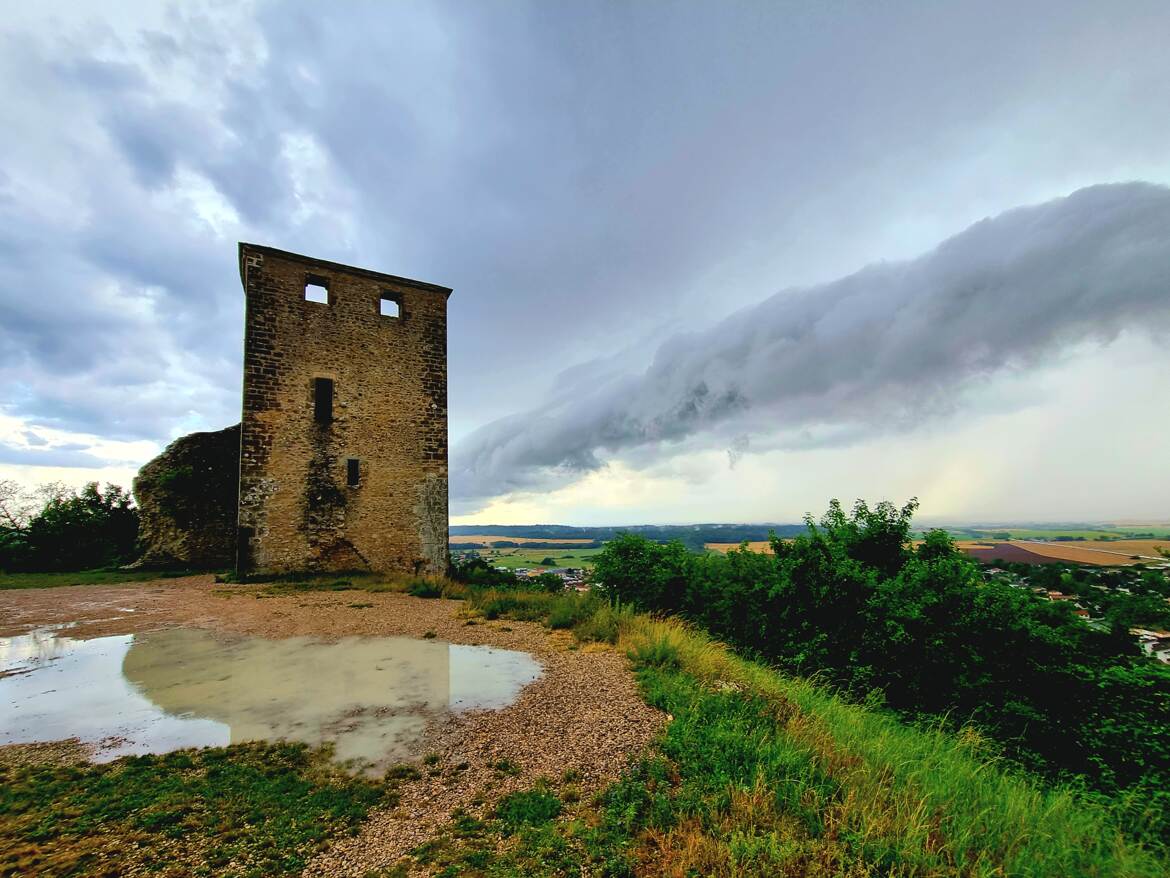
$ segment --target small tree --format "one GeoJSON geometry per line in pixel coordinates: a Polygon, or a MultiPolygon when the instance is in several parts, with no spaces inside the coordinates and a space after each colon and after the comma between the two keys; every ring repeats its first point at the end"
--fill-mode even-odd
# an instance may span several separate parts
{"type": "Polygon", "coordinates": [[[103,491],[95,481],[77,493],[58,483],[42,486],[36,493],[44,505],[35,515],[28,515],[27,495],[14,494],[9,485],[3,485],[0,501],[4,503],[3,522],[0,526],[0,563],[10,569],[49,571],[86,569],[124,563],[133,559],[136,550],[138,531],[138,515],[129,492],[116,485],[107,485],[103,491]]]}

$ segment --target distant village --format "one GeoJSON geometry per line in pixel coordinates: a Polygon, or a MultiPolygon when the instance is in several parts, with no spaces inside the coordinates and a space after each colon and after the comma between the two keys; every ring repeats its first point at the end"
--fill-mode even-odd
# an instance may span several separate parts
{"type": "MultiPolygon", "coordinates": [[[[1048,601],[1065,603],[1088,625],[1099,630],[1109,630],[1115,623],[1124,625],[1145,654],[1165,664],[1170,664],[1170,631],[1163,627],[1138,624],[1127,624],[1127,620],[1149,613],[1149,606],[1170,605],[1170,580],[1167,575],[1170,565],[1160,564],[1148,567],[1104,568],[1077,567],[1065,570],[1021,564],[1010,564],[1005,567],[990,566],[983,569],[985,579],[1000,581],[1017,588],[1026,589],[1048,601]]],[[[1170,614],[1170,610],[1162,610],[1162,618],[1170,614]]]]}
{"type": "MultiPolygon", "coordinates": [[[[523,579],[533,579],[542,574],[550,574],[558,576],[562,581],[566,589],[570,589],[580,592],[588,591],[590,587],[583,568],[556,567],[552,568],[519,568],[511,569],[510,572],[523,579]]],[[[509,571],[508,567],[498,566],[494,568],[503,571],[509,571]]]]}

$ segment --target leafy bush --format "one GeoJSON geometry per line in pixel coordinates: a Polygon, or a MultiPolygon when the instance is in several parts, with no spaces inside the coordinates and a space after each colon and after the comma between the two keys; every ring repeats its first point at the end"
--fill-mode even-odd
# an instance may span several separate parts
{"type": "Polygon", "coordinates": [[[453,561],[449,573],[449,577],[454,580],[478,588],[492,588],[503,589],[520,587],[522,583],[518,576],[510,571],[497,569],[493,567],[480,557],[476,556],[466,559],[453,561]]]}

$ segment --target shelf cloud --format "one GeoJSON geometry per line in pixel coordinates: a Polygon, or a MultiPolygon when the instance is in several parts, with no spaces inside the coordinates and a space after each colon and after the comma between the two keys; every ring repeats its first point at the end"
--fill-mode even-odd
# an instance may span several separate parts
{"type": "Polygon", "coordinates": [[[701,331],[677,335],[659,346],[645,371],[614,373],[609,363],[591,382],[587,365],[573,370],[571,386],[540,406],[485,424],[456,446],[452,455],[452,497],[468,508],[505,493],[557,488],[603,466],[609,456],[672,445],[726,447],[732,463],[747,451],[753,430],[789,447],[837,446],[876,432],[904,429],[960,404],[962,393],[981,379],[1008,370],[1041,365],[1081,342],[1108,343],[1124,330],[1161,333],[1170,328],[1170,188],[1137,182],[1091,186],[1042,204],[1018,208],[978,222],[913,260],[874,264],[832,282],[780,292],[701,331]]]}

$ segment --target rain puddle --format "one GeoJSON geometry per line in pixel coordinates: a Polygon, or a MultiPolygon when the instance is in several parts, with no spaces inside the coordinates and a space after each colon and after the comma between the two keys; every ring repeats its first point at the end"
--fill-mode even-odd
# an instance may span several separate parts
{"type": "Polygon", "coordinates": [[[277,639],[221,635],[198,629],[172,629],[78,641],[50,630],[0,640],[0,744],[59,740],[74,737],[97,745],[95,759],[103,762],[126,754],[159,753],[191,746],[219,746],[234,742],[280,739],[314,744],[333,742],[336,758],[379,769],[417,753],[428,718],[439,712],[504,707],[541,674],[541,666],[527,653],[401,637],[350,637],[331,643],[308,637],[277,639]]]}

